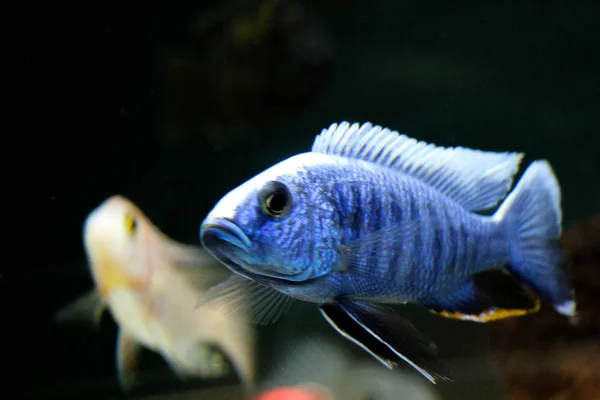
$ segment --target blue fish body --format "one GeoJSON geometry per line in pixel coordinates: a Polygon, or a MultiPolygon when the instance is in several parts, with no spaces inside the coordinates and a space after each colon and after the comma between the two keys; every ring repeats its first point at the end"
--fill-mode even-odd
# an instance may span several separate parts
{"type": "MultiPolygon", "coordinates": [[[[452,289],[472,275],[487,268],[494,268],[506,264],[510,257],[508,230],[492,217],[483,216],[467,211],[455,201],[407,174],[395,172],[362,161],[333,158],[329,162],[321,164],[316,170],[320,184],[330,190],[327,196],[323,196],[333,207],[331,228],[337,232],[332,247],[340,250],[359,242],[360,247],[352,249],[353,259],[343,271],[336,271],[336,265],[345,262],[340,258],[349,257],[339,250],[325,267],[329,271],[319,286],[332,286],[335,291],[327,291],[329,296],[345,295],[352,298],[387,303],[417,302],[432,295],[452,289]],[[388,236],[360,243],[361,239],[387,230],[388,236]]],[[[317,202],[315,208],[330,209],[330,204],[320,206],[317,202]]],[[[322,302],[323,297],[303,300],[322,302]]],[[[315,232],[315,242],[319,242],[319,232],[315,232]]],[[[297,156],[311,158],[312,154],[297,156]]],[[[304,230],[298,230],[298,234],[305,234],[304,230]]],[[[315,214],[316,219],[323,217],[315,214]]]]}
{"type": "MultiPolygon", "coordinates": [[[[532,292],[553,305],[557,311],[569,316],[575,313],[573,294],[558,243],[561,231],[560,188],[547,161],[536,161],[529,166],[520,181],[492,216],[477,213],[496,206],[508,193],[522,157],[520,153],[493,153],[461,148],[443,148],[415,140],[378,126],[343,123],[333,125],[316,138],[312,151],[289,158],[270,168],[227,194],[208,215],[201,227],[201,238],[208,251],[239,275],[291,297],[319,304],[326,319],[342,334],[360,345],[385,364],[396,354],[433,380],[433,368],[426,368],[433,360],[425,346],[410,360],[397,347],[410,352],[405,343],[396,342],[381,325],[382,321],[407,328],[395,334],[405,337],[410,329],[377,304],[416,303],[447,317],[485,322],[535,311],[540,306],[532,292]]],[[[414,335],[413,350],[424,339],[414,335]]]]}

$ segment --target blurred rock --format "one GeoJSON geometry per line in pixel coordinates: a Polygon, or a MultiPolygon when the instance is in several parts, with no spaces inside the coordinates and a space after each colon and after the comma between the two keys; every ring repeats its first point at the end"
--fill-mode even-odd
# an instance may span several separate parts
{"type": "Polygon", "coordinates": [[[164,99],[161,109],[159,135],[165,144],[182,143],[199,131],[213,148],[227,147],[248,136],[255,130],[264,130],[294,115],[308,105],[329,81],[335,61],[334,43],[325,24],[301,2],[290,0],[229,0],[218,4],[196,18],[190,29],[188,44],[180,43],[165,47],[162,53],[162,73],[164,99]]]}

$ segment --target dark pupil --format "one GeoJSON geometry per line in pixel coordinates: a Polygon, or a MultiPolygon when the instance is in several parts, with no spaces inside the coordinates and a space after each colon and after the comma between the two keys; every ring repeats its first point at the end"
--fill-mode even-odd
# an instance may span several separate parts
{"type": "Polygon", "coordinates": [[[287,201],[287,197],[285,193],[278,191],[270,196],[267,201],[267,207],[269,211],[274,214],[278,214],[282,213],[286,205],[287,201]]]}

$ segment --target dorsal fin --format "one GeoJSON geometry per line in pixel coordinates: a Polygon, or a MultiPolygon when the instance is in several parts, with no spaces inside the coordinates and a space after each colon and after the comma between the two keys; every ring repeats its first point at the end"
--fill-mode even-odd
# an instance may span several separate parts
{"type": "Polygon", "coordinates": [[[433,187],[471,211],[485,210],[496,206],[505,196],[510,188],[523,156],[520,152],[488,152],[460,147],[446,148],[420,141],[378,125],[374,126],[368,122],[361,125],[344,121],[339,124],[334,123],[315,138],[311,151],[313,152],[364,160],[408,174],[433,187]]]}

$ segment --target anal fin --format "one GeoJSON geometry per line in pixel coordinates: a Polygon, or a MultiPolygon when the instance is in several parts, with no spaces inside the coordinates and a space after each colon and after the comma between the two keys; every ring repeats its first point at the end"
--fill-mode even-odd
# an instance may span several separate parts
{"type": "Polygon", "coordinates": [[[541,301],[525,286],[504,270],[489,270],[477,274],[453,292],[423,301],[420,303],[432,312],[447,318],[485,323],[497,320],[521,316],[539,311],[541,301]]]}

